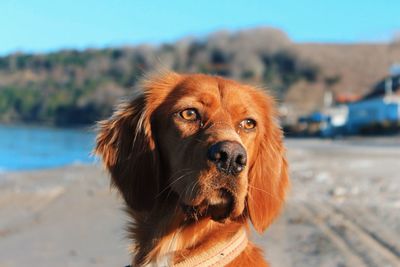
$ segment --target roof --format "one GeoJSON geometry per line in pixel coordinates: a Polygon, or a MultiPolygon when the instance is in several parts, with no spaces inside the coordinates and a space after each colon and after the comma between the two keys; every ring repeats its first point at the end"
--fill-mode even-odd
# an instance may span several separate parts
{"type": "Polygon", "coordinates": [[[392,91],[394,92],[399,91],[400,87],[400,74],[398,75],[390,76],[383,79],[374,85],[373,90],[361,99],[365,100],[384,96],[386,92],[386,85],[387,81],[391,81],[392,85],[392,91]]]}

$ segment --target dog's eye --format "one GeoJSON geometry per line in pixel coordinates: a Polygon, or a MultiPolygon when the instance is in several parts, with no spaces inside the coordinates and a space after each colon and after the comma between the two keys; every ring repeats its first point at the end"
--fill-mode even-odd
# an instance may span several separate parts
{"type": "Polygon", "coordinates": [[[254,129],[256,126],[256,121],[252,119],[247,119],[243,120],[240,124],[240,127],[244,129],[249,130],[254,129]]]}
{"type": "Polygon", "coordinates": [[[195,121],[199,119],[199,116],[197,110],[192,108],[188,108],[190,109],[186,109],[180,112],[179,115],[184,119],[188,121],[195,121]]]}

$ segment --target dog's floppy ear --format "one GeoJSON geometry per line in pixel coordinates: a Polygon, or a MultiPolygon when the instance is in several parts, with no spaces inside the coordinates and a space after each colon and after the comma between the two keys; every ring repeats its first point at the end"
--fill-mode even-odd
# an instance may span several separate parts
{"type": "Polygon", "coordinates": [[[247,206],[251,221],[257,231],[261,234],[278,214],[284,201],[286,190],[289,184],[288,177],[288,170],[283,143],[283,135],[274,118],[274,102],[270,97],[264,96],[257,101],[262,108],[263,121],[261,123],[257,146],[256,144],[255,158],[252,162],[249,172],[249,190],[247,202],[247,206]]]}
{"type": "Polygon", "coordinates": [[[129,207],[136,211],[150,210],[155,203],[155,198],[158,192],[159,187],[157,154],[152,134],[146,102],[145,96],[141,95],[131,101],[120,105],[109,120],[99,122],[99,132],[97,136],[96,143],[95,153],[101,156],[105,165],[111,174],[112,178],[112,182],[120,191],[129,207]]]}

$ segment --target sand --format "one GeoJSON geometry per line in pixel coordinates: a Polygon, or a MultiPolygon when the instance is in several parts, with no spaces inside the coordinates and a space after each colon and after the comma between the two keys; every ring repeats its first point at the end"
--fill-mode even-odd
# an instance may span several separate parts
{"type": "MultiPolygon", "coordinates": [[[[291,139],[286,141],[291,171],[292,188],[282,215],[262,237],[253,232],[252,238],[266,251],[266,257],[272,266],[286,267],[343,266],[400,266],[400,137],[375,139],[355,139],[334,141],[310,139],[291,139]]],[[[129,263],[130,258],[126,249],[129,243],[125,238],[124,227],[127,218],[122,209],[122,201],[114,191],[110,189],[107,175],[98,165],[88,166],[71,166],[57,169],[7,173],[0,174],[0,266],[50,266],[123,266],[129,263]]]]}

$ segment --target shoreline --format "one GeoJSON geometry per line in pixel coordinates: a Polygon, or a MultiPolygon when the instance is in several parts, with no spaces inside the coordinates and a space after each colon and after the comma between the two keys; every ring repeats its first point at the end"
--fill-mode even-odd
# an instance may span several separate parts
{"type": "Polygon", "coordinates": [[[0,175],[2,174],[19,173],[23,174],[24,173],[36,172],[43,171],[49,171],[56,170],[60,169],[60,170],[77,167],[85,167],[83,166],[90,167],[100,167],[101,165],[98,158],[92,161],[94,162],[76,162],[65,164],[66,165],[48,166],[39,168],[25,169],[12,169],[2,168],[0,165],[0,175]]]}
{"type": "MultiPolygon", "coordinates": [[[[397,153],[400,149],[400,135],[393,135],[391,136],[382,136],[364,137],[356,136],[337,139],[322,138],[294,137],[285,137],[285,143],[287,147],[293,145],[295,148],[297,143],[304,147],[308,145],[313,146],[328,146],[332,149],[345,149],[349,147],[353,147],[357,149],[361,148],[381,150],[385,153],[397,153]]],[[[31,172],[49,170],[78,166],[88,166],[101,165],[100,158],[93,156],[88,157],[92,162],[81,161],[63,164],[61,165],[51,165],[38,168],[18,169],[9,169],[4,166],[0,166],[0,174],[18,172],[31,172]]]]}

